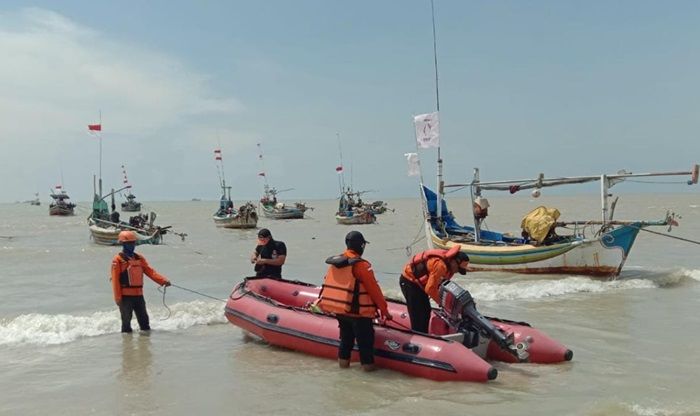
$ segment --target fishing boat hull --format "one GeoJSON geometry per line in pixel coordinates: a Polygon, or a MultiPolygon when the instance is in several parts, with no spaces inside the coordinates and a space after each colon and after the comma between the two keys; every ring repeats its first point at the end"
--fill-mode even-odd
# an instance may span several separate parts
{"type": "Polygon", "coordinates": [[[369,212],[365,212],[349,216],[345,215],[340,215],[336,214],[336,220],[338,224],[346,225],[367,224],[372,224],[376,222],[376,217],[373,213],[369,212]]]}
{"type": "Polygon", "coordinates": [[[261,205],[263,214],[266,218],[275,219],[303,219],[305,210],[289,207],[279,208],[263,205],[261,205]]]}
{"type": "MultiPolygon", "coordinates": [[[[232,324],[274,345],[330,359],[337,358],[339,339],[337,319],[328,315],[312,313],[307,307],[317,299],[320,289],[316,286],[296,281],[289,281],[266,278],[248,278],[235,287],[226,304],[225,315],[232,324]]],[[[389,311],[396,319],[385,325],[375,324],[375,362],[377,366],[402,372],[411,375],[439,381],[466,381],[485,382],[496,378],[498,372],[487,360],[491,359],[512,361],[488,340],[484,340],[475,349],[469,349],[462,344],[439,336],[423,335],[405,329],[409,324],[405,304],[390,300],[389,311]]],[[[537,330],[524,323],[494,320],[494,324],[514,333],[516,341],[529,340],[531,362],[550,363],[566,361],[572,359],[572,353],[566,347],[537,330]]],[[[434,315],[431,321],[431,330],[449,332],[446,328],[440,328],[438,316],[434,315]]],[[[356,347],[350,359],[355,362],[360,361],[356,347]]]]}
{"type": "MultiPolygon", "coordinates": [[[[94,222],[90,222],[89,227],[92,239],[96,244],[113,246],[114,245],[120,245],[118,238],[119,233],[125,229],[112,226],[106,227],[99,226],[94,222]]],[[[138,239],[137,241],[137,245],[148,244],[155,244],[153,245],[161,244],[163,239],[163,235],[161,231],[157,230],[151,234],[147,234],[143,232],[133,230],[136,234],[138,239]]]]}
{"type": "Polygon", "coordinates": [[[258,219],[256,214],[253,212],[247,216],[233,215],[228,215],[220,216],[214,215],[213,218],[216,226],[221,228],[242,229],[256,228],[258,219]]]}
{"type": "Polygon", "coordinates": [[[68,206],[54,205],[49,207],[49,214],[52,216],[70,216],[74,215],[74,206],[68,206]]]}
{"type": "Polygon", "coordinates": [[[528,274],[570,274],[609,277],[619,276],[640,228],[637,224],[628,226],[622,226],[603,234],[600,238],[590,239],[577,239],[558,244],[535,246],[529,244],[515,245],[482,245],[451,241],[436,235],[436,231],[431,227],[430,236],[433,248],[449,249],[456,245],[470,257],[469,270],[476,271],[498,271],[528,274]]]}

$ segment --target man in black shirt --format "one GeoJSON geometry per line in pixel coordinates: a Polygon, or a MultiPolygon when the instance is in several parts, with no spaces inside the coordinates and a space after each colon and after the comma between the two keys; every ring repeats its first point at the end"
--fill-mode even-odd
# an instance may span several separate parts
{"type": "Polygon", "coordinates": [[[285,243],[281,241],[277,241],[273,239],[270,230],[263,228],[258,233],[258,244],[251,256],[251,263],[255,264],[254,269],[257,277],[269,277],[281,279],[281,274],[282,266],[285,262],[287,252],[285,243]]]}

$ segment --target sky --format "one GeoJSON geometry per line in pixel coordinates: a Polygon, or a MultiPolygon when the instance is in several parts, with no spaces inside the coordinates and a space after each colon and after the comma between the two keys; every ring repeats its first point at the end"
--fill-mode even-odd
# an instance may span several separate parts
{"type": "MultiPolygon", "coordinates": [[[[413,115],[436,111],[430,0],[162,1],[4,1],[0,4],[0,174],[4,180],[0,202],[25,201],[37,192],[47,202],[50,187],[62,182],[74,201],[92,200],[94,175],[99,173],[99,140],[88,134],[87,125],[102,121],[102,177],[106,188],[121,186],[123,163],[138,200],[218,199],[220,192],[213,150],[222,148],[226,178],[235,200],[258,199],[263,190],[259,173],[263,168],[272,187],[292,189],[285,198],[337,198],[340,147],[346,182],[359,190],[372,190],[370,200],[417,196],[417,179],[408,175],[404,153],[416,151],[413,115]],[[263,148],[264,166],[258,160],[257,142],[263,148]]],[[[477,166],[484,181],[529,177],[594,175],[626,169],[635,172],[689,170],[700,158],[700,1],[486,1],[435,0],[442,156],[447,183],[467,182],[477,166]]],[[[436,150],[419,151],[426,182],[435,183],[436,150]]],[[[698,193],[698,188],[671,184],[663,190],[698,193]]]]}

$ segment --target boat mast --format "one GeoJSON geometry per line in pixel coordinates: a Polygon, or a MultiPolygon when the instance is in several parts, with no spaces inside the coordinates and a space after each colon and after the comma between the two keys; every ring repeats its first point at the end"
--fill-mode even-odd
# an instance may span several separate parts
{"type": "MultiPolygon", "coordinates": [[[[441,148],[438,141],[437,156],[437,201],[436,214],[440,225],[442,228],[442,203],[444,186],[441,154],[441,148]]],[[[434,0],[431,0],[432,29],[433,37],[434,65],[435,79],[436,109],[439,118],[440,107],[439,96],[439,85],[438,66],[436,42],[436,27],[435,23],[434,0]]]]}
{"type": "Polygon", "coordinates": [[[345,192],[344,171],[342,153],[342,148],[339,134],[337,131],[336,136],[338,144],[340,165],[335,169],[339,174],[338,178],[341,197],[345,192]]]}
{"type": "Polygon", "coordinates": [[[261,143],[257,143],[258,151],[258,156],[261,166],[261,171],[258,175],[263,177],[264,183],[264,192],[265,196],[269,196],[267,195],[270,194],[270,190],[269,185],[267,179],[264,161],[261,145],[261,143]]]}
{"type": "Polygon", "coordinates": [[[99,111],[99,123],[100,129],[98,134],[99,146],[99,193],[101,199],[102,197],[102,175],[101,177],[102,169],[102,138],[101,127],[102,123],[101,114],[101,108],[99,111]]]}
{"type": "Polygon", "coordinates": [[[474,209],[475,194],[479,197],[481,192],[477,185],[477,191],[474,190],[475,184],[479,183],[480,179],[479,169],[474,167],[474,174],[472,183],[470,187],[471,205],[471,209],[474,222],[474,242],[478,243],[480,240],[480,230],[481,220],[477,218],[474,209]]]}
{"type": "Polygon", "coordinates": [[[608,218],[607,212],[608,210],[608,202],[607,200],[608,196],[609,186],[607,175],[603,174],[600,177],[601,202],[602,225],[601,230],[605,229],[608,218]]]}

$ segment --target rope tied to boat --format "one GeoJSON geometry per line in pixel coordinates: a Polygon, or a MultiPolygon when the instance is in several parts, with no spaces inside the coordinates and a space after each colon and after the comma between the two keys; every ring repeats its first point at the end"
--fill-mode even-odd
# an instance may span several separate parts
{"type": "Polygon", "coordinates": [[[421,225],[412,242],[407,245],[408,246],[402,247],[388,248],[387,251],[405,250],[407,257],[410,257],[412,253],[412,247],[416,244],[425,239],[425,235],[421,233],[423,233],[425,223],[421,221],[421,225]]]}
{"type": "MultiPolygon", "coordinates": [[[[171,286],[211,299],[226,303],[226,300],[222,299],[200,292],[177,285],[171,283],[171,286]]],[[[164,306],[168,312],[167,316],[160,320],[166,320],[170,318],[172,314],[171,310],[166,303],[165,299],[167,290],[167,286],[161,286],[156,289],[162,293],[162,302],[164,306]]]]}
{"type": "Polygon", "coordinates": [[[700,241],[697,241],[680,237],[670,235],[646,229],[647,228],[631,226],[632,228],[636,228],[639,230],[648,232],[654,234],[670,238],[675,239],[682,241],[700,245],[700,241]]]}

